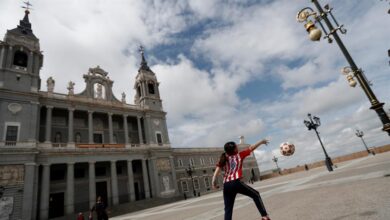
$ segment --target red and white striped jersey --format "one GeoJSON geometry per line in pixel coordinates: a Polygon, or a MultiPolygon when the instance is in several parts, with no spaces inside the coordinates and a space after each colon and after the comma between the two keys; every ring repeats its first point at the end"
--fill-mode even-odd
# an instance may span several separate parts
{"type": "Polygon", "coordinates": [[[248,156],[251,154],[251,150],[248,148],[236,154],[232,155],[227,155],[227,159],[226,163],[224,167],[224,183],[227,182],[234,180],[239,179],[242,177],[242,170],[243,160],[248,156]]]}

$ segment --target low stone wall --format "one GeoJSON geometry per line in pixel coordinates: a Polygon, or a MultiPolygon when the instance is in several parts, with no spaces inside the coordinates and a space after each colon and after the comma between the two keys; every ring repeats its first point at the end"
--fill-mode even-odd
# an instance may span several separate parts
{"type": "MultiPolygon", "coordinates": [[[[305,165],[299,165],[296,167],[287,169],[283,169],[280,173],[276,172],[260,176],[260,180],[268,179],[271,178],[282,175],[303,171],[305,171],[305,165]]],[[[368,155],[368,151],[361,151],[350,154],[337,157],[331,159],[334,164],[340,163],[346,161],[353,160],[359,158],[364,157],[368,155]]],[[[390,151],[390,144],[374,148],[370,148],[370,152],[371,150],[377,154],[386,152],[390,151]]],[[[318,167],[325,166],[325,162],[323,159],[322,161],[318,161],[310,164],[306,164],[307,168],[310,169],[316,168],[318,167]]]]}

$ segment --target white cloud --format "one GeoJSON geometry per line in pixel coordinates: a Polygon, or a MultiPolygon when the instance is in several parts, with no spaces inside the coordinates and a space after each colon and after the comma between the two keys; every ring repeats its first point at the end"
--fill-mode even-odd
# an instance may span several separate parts
{"type": "MultiPolygon", "coordinates": [[[[51,75],[56,81],[55,91],[65,93],[68,80],[76,81],[76,92],[80,92],[84,87],[82,76],[91,67],[99,65],[109,73],[110,78],[114,80],[114,92],[118,97],[123,90],[127,93],[127,101],[132,103],[134,79],[139,65],[138,45],[143,44],[151,51],[166,46],[178,52],[165,60],[153,59],[156,64],[151,66],[159,80],[164,109],[168,112],[169,133],[173,147],[210,147],[221,146],[228,140],[237,140],[239,135],[245,135],[247,142],[251,143],[264,136],[272,137],[270,145],[255,152],[263,163],[274,166],[271,158],[273,154],[279,155],[278,148],[280,143],[287,140],[293,142],[298,149],[293,157],[280,157],[280,165],[284,167],[324,158],[314,132],[307,131],[302,122],[308,112],[321,116],[323,123],[320,128],[322,138],[330,154],[335,155],[363,149],[353,131],[358,128],[366,132],[367,142],[374,145],[388,143],[386,134],[380,131],[381,124],[375,112],[369,109],[369,103],[360,87],[350,88],[339,70],[348,64],[336,44],[328,44],[324,41],[310,42],[302,24],[295,22],[296,12],[310,3],[298,4],[292,1],[249,2],[235,1],[151,1],[92,1],[61,0],[56,1],[33,1],[34,9],[30,15],[33,30],[40,41],[45,58],[41,76],[43,82],[51,75]],[[240,97],[237,92],[253,80],[261,80],[265,75],[279,82],[284,91],[269,101],[253,102],[247,97],[240,97]],[[200,30],[188,39],[178,39],[178,35],[195,27],[200,30]],[[196,61],[199,57],[211,63],[209,68],[196,61]],[[185,42],[184,50],[176,41],[185,42]]],[[[357,4],[351,1],[331,1],[334,13],[340,23],[345,23],[349,33],[341,37],[360,68],[366,71],[368,79],[373,81],[373,89],[380,100],[387,103],[384,109],[389,110],[390,99],[387,51],[390,47],[389,39],[390,30],[381,25],[388,17],[383,2],[364,2],[357,4]]],[[[2,0],[0,4],[0,34],[15,27],[23,15],[18,1],[2,0]]],[[[261,93],[263,88],[259,87],[256,92],[261,93]]],[[[153,57],[153,53],[146,56],[153,57]]]]}

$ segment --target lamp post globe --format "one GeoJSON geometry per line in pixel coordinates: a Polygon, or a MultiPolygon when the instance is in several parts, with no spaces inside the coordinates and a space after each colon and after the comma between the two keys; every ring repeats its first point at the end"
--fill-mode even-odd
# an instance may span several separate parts
{"type": "Polygon", "coordinates": [[[368,154],[372,153],[370,154],[374,155],[374,153],[370,151],[365,142],[363,138],[364,134],[364,132],[357,129],[355,134],[356,134],[357,137],[361,138],[362,141],[365,147],[368,154]]]}
{"type": "Polygon", "coordinates": [[[309,112],[308,115],[309,120],[304,120],[304,123],[308,130],[314,130],[317,136],[321,146],[325,155],[325,164],[329,172],[333,171],[333,164],[331,159],[327,153],[325,148],[318,133],[317,128],[321,125],[320,118],[316,116],[312,117],[312,116],[309,112]]]}
{"type": "Polygon", "coordinates": [[[281,174],[281,171],[279,166],[278,165],[278,158],[275,156],[273,156],[272,161],[275,162],[278,173],[281,174]]]}

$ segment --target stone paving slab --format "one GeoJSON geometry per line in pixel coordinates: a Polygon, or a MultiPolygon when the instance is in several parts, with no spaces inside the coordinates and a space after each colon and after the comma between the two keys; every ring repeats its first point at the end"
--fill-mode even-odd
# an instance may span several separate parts
{"type": "MultiPolygon", "coordinates": [[[[350,220],[390,220],[390,152],[387,153],[379,154],[337,164],[338,168],[333,172],[329,172],[323,167],[266,180],[250,185],[260,192],[265,205],[273,220],[292,220],[296,219],[313,220],[350,220]]],[[[222,220],[224,215],[222,192],[218,191],[204,196],[177,202],[116,217],[109,218],[115,220],[162,220],[166,219],[173,220],[222,220]]],[[[261,219],[259,214],[252,200],[244,196],[237,196],[235,204],[233,218],[239,220],[243,219],[248,220],[261,219]]]]}

